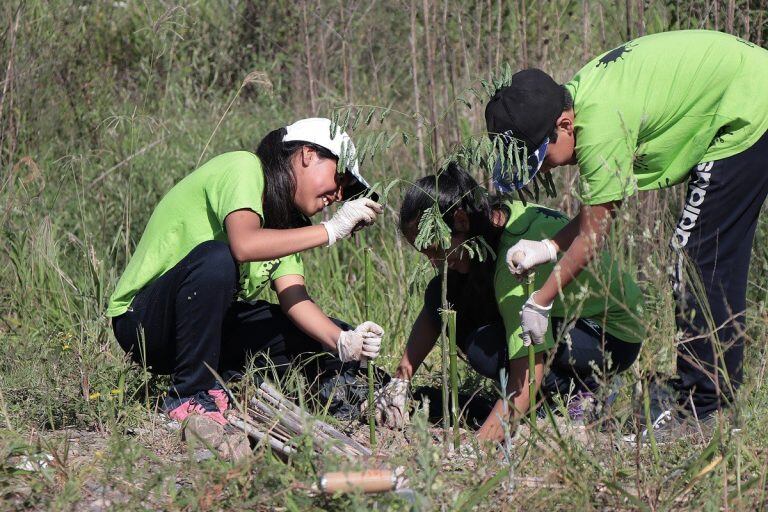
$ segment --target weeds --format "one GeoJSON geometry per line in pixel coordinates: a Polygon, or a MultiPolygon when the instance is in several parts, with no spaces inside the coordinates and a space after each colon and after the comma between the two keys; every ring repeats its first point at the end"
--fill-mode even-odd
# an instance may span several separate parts
{"type": "MultiPolygon", "coordinates": [[[[505,447],[506,463],[489,457],[457,469],[441,458],[440,435],[420,409],[405,433],[378,432],[378,448],[395,465],[404,466],[416,495],[412,504],[394,496],[321,496],[311,492],[320,468],[335,469],[336,460],[315,460],[304,452],[286,463],[260,447],[251,459],[235,464],[213,459],[198,462],[154,409],[166,381],[126,361],[103,314],[105,302],[160,197],[202,158],[231,149],[253,149],[262,134],[306,115],[326,115],[351,128],[364,161],[364,176],[391,188],[393,177],[406,184],[454,159],[488,185],[495,149],[485,135],[482,107],[488,93],[518,68],[535,64],[565,81],[589,57],[639,34],[679,28],[722,28],[764,46],[766,9],[740,1],[628,2],[620,5],[601,2],[407,2],[395,9],[387,3],[316,2],[299,9],[286,2],[195,2],[169,7],[166,2],[6,1],[0,8],[0,338],[0,487],[3,508],[49,510],[96,508],[186,510],[345,509],[605,509],[660,510],[697,509],[762,510],[768,501],[768,392],[764,343],[768,332],[768,230],[762,214],[753,252],[747,314],[745,381],[739,395],[737,434],[725,423],[711,444],[695,438],[655,447],[623,445],[615,431],[634,416],[631,388],[674,367],[674,306],[668,285],[666,243],[682,190],[669,190],[626,201],[607,245],[623,270],[635,271],[647,299],[643,318],[648,334],[638,363],[614,407],[608,432],[586,432],[551,413],[537,423],[535,448],[510,436],[505,447]]],[[[305,256],[308,286],[313,298],[332,316],[352,322],[367,318],[362,301],[367,247],[379,286],[366,302],[371,317],[382,320],[388,338],[377,364],[392,371],[421,303],[421,292],[428,276],[420,256],[399,237],[391,205],[380,223],[351,242],[312,251],[305,256]]],[[[570,214],[575,213],[574,169],[556,175],[558,197],[541,200],[570,214]]],[[[293,372],[279,382],[284,391],[313,402],[303,379],[293,372]]],[[[417,377],[423,384],[437,381],[439,354],[433,354],[417,377]]],[[[439,212],[428,215],[430,241],[446,239],[439,212]]],[[[474,392],[476,383],[458,360],[459,391],[474,392]]],[[[246,382],[261,369],[250,367],[243,393],[253,392],[246,382]]]]}

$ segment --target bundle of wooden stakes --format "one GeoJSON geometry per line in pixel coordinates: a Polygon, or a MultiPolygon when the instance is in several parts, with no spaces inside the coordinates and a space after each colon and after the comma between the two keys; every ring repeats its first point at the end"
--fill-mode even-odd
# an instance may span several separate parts
{"type": "Polygon", "coordinates": [[[270,446],[272,450],[287,456],[297,451],[296,439],[303,435],[308,435],[312,440],[315,453],[333,453],[354,460],[369,457],[372,451],[327,423],[313,416],[282,395],[276,388],[266,382],[262,382],[254,397],[246,404],[245,411],[227,410],[226,417],[230,424],[241,430],[256,441],[270,446]]]}

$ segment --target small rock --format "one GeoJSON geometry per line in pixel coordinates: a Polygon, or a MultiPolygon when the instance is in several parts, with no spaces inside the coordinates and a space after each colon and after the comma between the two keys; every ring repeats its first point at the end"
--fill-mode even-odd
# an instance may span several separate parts
{"type": "Polygon", "coordinates": [[[222,442],[218,447],[217,450],[223,459],[236,462],[242,460],[252,454],[252,452],[249,439],[244,433],[236,433],[225,436],[222,442]]]}
{"type": "Polygon", "coordinates": [[[214,448],[220,445],[224,438],[224,427],[211,419],[202,415],[192,415],[186,420],[182,430],[182,438],[187,441],[200,443],[207,447],[214,448]]]}
{"type": "Polygon", "coordinates": [[[213,458],[214,456],[213,452],[207,449],[199,449],[194,451],[193,455],[196,462],[201,462],[213,458]]]}

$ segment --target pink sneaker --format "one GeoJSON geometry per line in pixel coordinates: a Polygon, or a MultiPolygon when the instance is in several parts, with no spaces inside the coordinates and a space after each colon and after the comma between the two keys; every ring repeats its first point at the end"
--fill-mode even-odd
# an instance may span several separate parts
{"type": "Polygon", "coordinates": [[[229,407],[229,399],[228,395],[225,390],[216,388],[208,391],[208,393],[214,400],[216,406],[221,413],[225,412],[229,407]]]}
{"type": "Polygon", "coordinates": [[[203,415],[222,425],[229,424],[217,407],[212,397],[205,392],[198,392],[196,395],[184,401],[180,405],[168,412],[169,417],[180,422],[182,422],[193,414],[198,414],[203,415]]]}

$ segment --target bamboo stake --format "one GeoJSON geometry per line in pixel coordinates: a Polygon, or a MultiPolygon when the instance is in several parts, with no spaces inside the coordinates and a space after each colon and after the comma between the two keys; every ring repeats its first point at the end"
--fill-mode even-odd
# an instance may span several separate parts
{"type": "Polygon", "coordinates": [[[258,430],[258,429],[246,422],[233,411],[227,415],[227,420],[234,426],[240,429],[248,435],[254,438],[259,442],[265,442],[270,445],[271,448],[285,455],[290,455],[295,452],[292,448],[275,439],[271,436],[258,430]]]}
{"type": "MultiPolygon", "coordinates": [[[[341,432],[329,424],[318,419],[314,419],[314,426],[327,434],[358,451],[368,457],[372,454],[371,450],[341,432]]],[[[296,405],[283,396],[269,383],[263,382],[260,387],[259,391],[262,396],[267,397],[284,408],[292,411],[302,417],[311,417],[308,413],[302,410],[296,405]]]]}
{"type": "Polygon", "coordinates": [[[443,312],[447,318],[449,344],[451,395],[451,416],[453,424],[453,441],[454,449],[458,450],[460,446],[459,411],[458,396],[458,379],[457,356],[456,327],[456,311],[450,310],[443,312]]]}
{"type": "MultiPolygon", "coordinates": [[[[440,335],[441,357],[441,388],[442,410],[442,421],[444,441],[446,444],[446,449],[449,440],[450,418],[449,373],[449,342],[447,332],[446,317],[442,316],[440,335]]],[[[447,281],[447,260],[443,260],[443,265],[441,277],[442,286],[441,297],[441,303],[443,310],[448,310],[447,291],[448,284],[447,281]]]]}
{"type": "MultiPolygon", "coordinates": [[[[256,401],[250,402],[259,409],[264,423],[271,423],[271,427],[266,432],[271,435],[276,434],[287,442],[297,435],[304,433],[309,433],[308,425],[295,415],[290,412],[285,410],[279,411],[273,409],[268,405],[262,402],[256,401]]],[[[351,458],[357,457],[362,454],[343,443],[340,447],[336,442],[336,440],[312,428],[311,433],[313,441],[313,446],[318,452],[327,449],[337,454],[351,458]]]]}
{"type": "MultiPolygon", "coordinates": [[[[532,340],[528,347],[529,390],[529,418],[532,429],[536,424],[537,417],[536,410],[536,386],[535,363],[535,349],[532,340]]],[[[535,272],[529,272],[526,284],[526,293],[529,298],[533,294],[535,285],[535,272]]]]}
{"type": "MultiPolygon", "coordinates": [[[[529,420],[531,424],[531,428],[534,428],[537,419],[536,412],[536,387],[535,364],[535,348],[532,340],[528,347],[528,366],[529,374],[528,378],[529,394],[529,420]]],[[[535,272],[531,271],[527,275],[525,284],[527,297],[529,297],[534,293],[535,283],[535,272]]],[[[524,252],[518,251],[512,255],[512,260],[515,265],[519,265],[524,260],[524,252]]]]}
{"type": "MultiPolygon", "coordinates": [[[[370,439],[370,444],[372,448],[376,447],[375,409],[374,404],[374,365],[372,360],[367,360],[367,367],[368,393],[368,405],[367,410],[370,439]]],[[[371,250],[367,248],[364,251],[364,318],[370,321],[370,305],[371,299],[372,277],[371,250]]]]}

